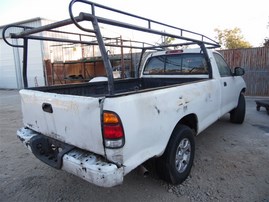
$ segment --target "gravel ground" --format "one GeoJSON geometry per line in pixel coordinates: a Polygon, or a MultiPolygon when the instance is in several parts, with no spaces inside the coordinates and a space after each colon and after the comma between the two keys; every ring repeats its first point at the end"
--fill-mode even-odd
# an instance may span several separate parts
{"type": "Polygon", "coordinates": [[[54,201],[56,202],[65,201],[167,201],[256,201],[269,202],[269,117],[263,107],[260,112],[256,112],[255,101],[253,101],[258,98],[247,97],[247,110],[246,119],[243,125],[238,125],[229,123],[229,117],[225,116],[215,123],[196,138],[196,154],[192,171],[190,176],[183,184],[176,186],[170,185],[157,178],[153,165],[153,160],[145,163],[151,174],[146,178],[141,175],[135,170],[126,176],[123,185],[110,188],[102,188],[92,185],[85,181],[65,172],[54,169],[44,164],[35,158],[20,142],[16,136],[16,130],[22,126],[22,119],[18,91],[12,90],[0,90],[0,201],[54,201]]]}

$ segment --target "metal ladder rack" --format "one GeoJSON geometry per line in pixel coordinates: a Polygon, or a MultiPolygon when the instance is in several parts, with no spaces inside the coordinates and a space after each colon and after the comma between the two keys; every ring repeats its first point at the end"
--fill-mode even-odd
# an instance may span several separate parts
{"type": "MultiPolygon", "coordinates": [[[[82,0],[73,0],[69,5],[69,12],[71,19],[78,28],[84,31],[89,32],[95,32],[96,36],[104,62],[105,67],[107,72],[108,80],[108,88],[109,94],[113,95],[114,91],[113,75],[112,70],[111,64],[109,60],[100,30],[99,23],[130,29],[143,32],[169,37],[186,41],[188,42],[183,44],[198,44],[205,55],[209,68],[211,65],[207,53],[205,45],[215,48],[220,46],[217,42],[201,34],[187,30],[179,28],[166,24],[146,18],[119,10],[95,3],[90,1],[82,0]],[[137,25],[125,23],[125,22],[113,20],[106,18],[101,17],[96,14],[96,8],[99,8],[122,15],[126,17],[129,17],[143,21],[147,22],[147,27],[142,27],[137,25]],[[81,12],[79,15],[79,19],[93,22],[92,23],[93,29],[86,28],[79,24],[79,23],[74,16],[73,11],[73,7],[75,3],[82,3],[90,6],[91,13],[85,13],[81,12]],[[167,28],[172,29],[180,33],[179,34],[175,34],[152,29],[152,24],[160,25],[167,28]],[[191,34],[200,37],[200,39],[189,38],[184,35],[191,34]]],[[[143,53],[145,52],[145,47],[142,47],[142,52],[140,61],[141,63],[143,53]]],[[[155,47],[146,47],[149,48],[157,48],[155,47]]],[[[180,43],[176,45],[181,45],[180,43]]]]}
{"type": "Polygon", "coordinates": [[[91,30],[84,27],[80,25],[76,18],[73,14],[73,5],[76,3],[82,3],[86,4],[90,6],[91,13],[85,13],[81,12],[79,15],[79,19],[91,21],[98,21],[96,22],[120,27],[154,34],[159,35],[170,37],[196,43],[203,43],[211,46],[214,48],[220,47],[219,43],[212,39],[202,34],[184,29],[163,23],[136,15],[119,10],[99,4],[90,1],[82,0],[72,0],[69,6],[69,13],[72,20],[76,26],[82,30],[89,32],[94,32],[97,30],[91,30]],[[147,26],[145,27],[132,24],[129,24],[125,22],[113,20],[108,18],[100,17],[102,16],[97,16],[96,12],[96,8],[100,8],[104,10],[116,13],[121,14],[123,18],[125,17],[129,17],[140,20],[146,22],[147,26]],[[178,33],[178,34],[171,33],[152,29],[153,25],[160,25],[164,28],[172,29],[178,33]],[[190,34],[201,39],[198,39],[187,37],[187,34],[190,34]]]}
{"type": "MultiPolygon", "coordinates": [[[[35,28],[24,28],[24,31],[14,34],[10,34],[11,38],[19,39],[19,38],[23,39],[23,45],[18,46],[11,44],[6,40],[5,33],[8,28],[15,25],[10,25],[3,30],[3,38],[8,44],[14,47],[21,47],[24,49],[23,54],[23,76],[24,86],[28,88],[27,75],[27,62],[28,40],[42,40],[62,42],[77,43],[92,45],[98,45],[101,53],[108,79],[108,91],[110,95],[114,95],[114,81],[112,68],[106,48],[106,46],[112,46],[110,44],[105,43],[105,37],[102,36],[99,25],[100,23],[132,30],[155,35],[169,37],[180,40],[181,42],[176,44],[162,45],[153,45],[145,42],[133,41],[137,45],[133,46],[124,44],[116,45],[116,47],[142,49],[140,64],[145,51],[149,49],[154,50],[159,50],[166,47],[189,45],[196,44],[200,46],[202,51],[204,54],[210,68],[211,67],[207,53],[206,48],[216,48],[221,46],[216,41],[202,34],[176,27],[156,21],[136,15],[125,12],[86,0],[72,0],[69,5],[69,9],[70,19],[68,19],[39,27],[35,28]],[[36,34],[45,31],[57,32],[54,29],[69,25],[74,24],[83,31],[95,34],[96,41],[88,41],[64,39],[34,35],[36,34]],[[97,9],[101,9],[110,12],[124,16],[120,19],[124,19],[124,17],[131,18],[144,22],[147,26],[143,26],[135,24],[130,24],[122,21],[118,21],[103,17],[96,14],[97,9]],[[90,13],[79,13],[79,15],[75,17],[73,13],[73,6],[77,3],[88,4],[90,13]],[[79,23],[84,21],[88,21],[92,23],[92,29],[87,28],[79,23]],[[168,29],[172,31],[166,32],[159,30],[153,29],[154,26],[161,26],[165,29],[168,29]],[[190,38],[188,35],[194,36],[190,38]]],[[[22,28],[24,27],[18,26],[22,28]]]]}

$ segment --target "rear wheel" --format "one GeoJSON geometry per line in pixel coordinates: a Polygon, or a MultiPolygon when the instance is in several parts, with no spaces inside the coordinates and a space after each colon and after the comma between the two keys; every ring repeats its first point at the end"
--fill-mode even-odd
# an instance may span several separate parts
{"type": "Polygon", "coordinates": [[[156,166],[158,174],[160,178],[170,183],[174,184],[178,184],[183,182],[188,176],[190,172],[193,163],[195,148],[195,144],[193,131],[188,127],[184,125],[180,125],[173,133],[170,139],[165,151],[163,155],[156,160],[157,164],[156,166]]]}
{"type": "Polygon", "coordinates": [[[237,107],[230,112],[230,121],[233,123],[242,124],[244,122],[246,107],[244,95],[241,93],[239,97],[238,103],[237,107]]]}

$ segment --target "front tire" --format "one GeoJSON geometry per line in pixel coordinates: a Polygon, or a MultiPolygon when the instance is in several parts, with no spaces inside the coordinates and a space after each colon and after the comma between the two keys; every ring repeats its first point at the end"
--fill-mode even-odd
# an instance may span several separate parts
{"type": "Polygon", "coordinates": [[[193,164],[195,149],[194,133],[190,128],[184,125],[179,125],[175,130],[172,135],[169,141],[165,151],[163,155],[156,160],[157,164],[156,166],[159,177],[169,183],[175,184],[179,184],[183,182],[188,176],[191,170],[193,164]]]}
{"type": "Polygon", "coordinates": [[[237,107],[230,112],[230,120],[232,123],[241,124],[244,122],[246,109],[245,99],[243,94],[241,93],[239,97],[238,103],[237,107]]]}

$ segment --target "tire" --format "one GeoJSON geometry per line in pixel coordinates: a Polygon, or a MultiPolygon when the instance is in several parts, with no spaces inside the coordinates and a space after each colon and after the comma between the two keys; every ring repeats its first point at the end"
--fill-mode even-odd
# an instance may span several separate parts
{"type": "Polygon", "coordinates": [[[156,169],[158,174],[160,178],[170,183],[175,184],[179,184],[183,182],[188,176],[191,170],[193,164],[195,149],[194,133],[190,128],[184,125],[179,125],[175,130],[172,135],[169,141],[165,151],[163,155],[157,159],[156,164],[156,169]]]}
{"type": "Polygon", "coordinates": [[[244,122],[246,109],[245,99],[243,94],[241,93],[238,100],[238,104],[237,107],[230,112],[230,120],[232,123],[241,124],[244,122]]]}

